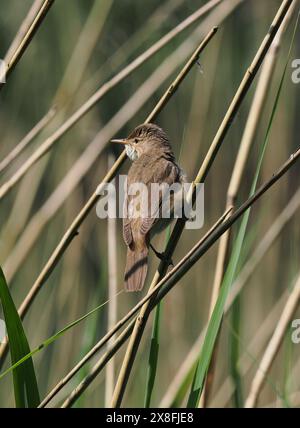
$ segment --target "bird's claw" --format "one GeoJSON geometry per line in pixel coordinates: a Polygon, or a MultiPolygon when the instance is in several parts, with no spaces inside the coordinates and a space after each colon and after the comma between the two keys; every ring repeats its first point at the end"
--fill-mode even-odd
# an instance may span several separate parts
{"type": "Polygon", "coordinates": [[[165,252],[158,252],[150,243],[150,247],[158,258],[162,261],[168,264],[168,266],[174,267],[174,263],[173,263],[172,259],[170,259],[166,256],[165,252]]]}

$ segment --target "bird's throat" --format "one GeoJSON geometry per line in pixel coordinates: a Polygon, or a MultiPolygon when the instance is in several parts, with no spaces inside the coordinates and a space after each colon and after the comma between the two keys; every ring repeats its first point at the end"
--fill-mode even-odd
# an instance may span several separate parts
{"type": "Polygon", "coordinates": [[[138,159],[138,155],[137,150],[133,147],[130,145],[128,143],[125,147],[125,150],[127,155],[131,161],[134,161],[138,159]]]}

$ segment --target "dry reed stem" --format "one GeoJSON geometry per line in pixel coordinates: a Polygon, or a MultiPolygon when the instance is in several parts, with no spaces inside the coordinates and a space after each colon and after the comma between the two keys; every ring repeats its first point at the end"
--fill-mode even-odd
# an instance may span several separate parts
{"type": "MultiPolygon", "coordinates": [[[[167,58],[153,74],[135,93],[128,101],[102,129],[75,163],[71,169],[37,213],[33,216],[9,257],[6,261],[3,268],[8,282],[10,283],[12,279],[46,225],[56,213],[69,195],[91,167],[109,140],[121,127],[127,123],[142,106],[145,102],[168,76],[181,64],[181,56],[186,57],[194,48],[191,39],[198,41],[199,36],[208,31],[215,22],[221,22],[225,15],[217,9],[216,12],[211,14],[194,32],[187,41],[183,42],[175,52],[167,58]]],[[[122,162],[127,158],[123,155],[122,162]]],[[[98,199],[94,199],[94,204],[96,204],[98,199]]],[[[237,4],[236,0],[232,5],[237,4]]]]}
{"type": "MultiPolygon", "coordinates": [[[[65,96],[76,92],[79,88],[81,80],[100,33],[104,24],[104,17],[109,10],[109,0],[104,11],[102,2],[101,11],[101,21],[97,18],[99,14],[99,2],[95,2],[94,6],[91,10],[84,26],[79,36],[78,42],[72,54],[58,88],[53,98],[53,104],[61,107],[64,103],[64,108],[59,112],[64,115],[70,106],[71,99],[70,96],[65,96]],[[76,67],[76,75],[73,74],[76,67]]],[[[30,220],[22,234],[19,238],[12,252],[4,264],[4,270],[6,271],[8,284],[10,283],[16,273],[45,226],[55,214],[82,177],[76,168],[77,164],[76,162],[73,169],[74,173],[67,176],[38,211],[30,220]]],[[[43,165],[46,167],[48,161],[43,165]]],[[[92,156],[95,160],[96,155],[92,156]]]]}
{"type": "MultiPolygon", "coordinates": [[[[24,20],[20,30],[17,34],[5,58],[6,70],[6,81],[24,53],[26,49],[32,40],[36,32],[48,13],[55,0],[45,0],[41,5],[39,1],[35,2],[24,20]]],[[[0,92],[3,87],[5,84],[0,82],[0,92]]]]}
{"type": "MultiPolygon", "coordinates": [[[[117,323],[114,328],[103,337],[94,347],[77,365],[47,396],[42,402],[41,407],[47,404],[54,396],[90,358],[104,346],[107,342],[140,308],[144,307],[145,303],[150,301],[151,305],[149,311],[151,312],[154,308],[190,269],[211,247],[220,237],[229,228],[270,188],[296,163],[300,156],[300,148],[290,156],[290,157],[269,180],[262,184],[258,190],[240,206],[237,210],[218,226],[211,229],[169,273],[164,276],[152,290],[149,290],[148,294],[117,323]],[[150,300],[154,295],[154,301],[150,300]]],[[[139,316],[133,322],[137,321],[139,316]]]]}
{"type": "Polygon", "coordinates": [[[287,205],[274,221],[261,241],[258,245],[253,254],[245,264],[239,274],[237,278],[234,282],[232,288],[232,292],[225,306],[230,306],[242,289],[249,278],[253,273],[258,264],[274,242],[279,236],[285,226],[292,218],[300,207],[300,188],[299,188],[287,205]]]}
{"type": "Polygon", "coordinates": [[[113,88],[128,76],[175,37],[199,19],[217,4],[221,1],[219,0],[211,0],[210,2],[200,8],[169,32],[153,45],[103,85],[72,115],[50,136],[46,139],[32,155],[24,163],[15,174],[0,187],[0,200],[4,198],[7,194],[21,179],[31,168],[37,161],[43,157],[66,132],[70,129],[86,114],[91,110],[94,105],[98,102],[113,88]]]}
{"type": "Polygon", "coordinates": [[[23,20],[16,34],[7,51],[5,55],[4,62],[8,63],[12,57],[14,53],[18,48],[25,36],[42,6],[44,1],[45,0],[34,0],[34,1],[26,16],[23,20]]]}
{"type": "MultiPolygon", "coordinates": [[[[288,10],[292,0],[284,0],[281,5],[274,19],[268,32],[260,46],[237,91],[232,101],[221,125],[211,145],[194,182],[196,184],[204,181],[220,148],[242,102],[272,42],[288,10]]],[[[117,382],[112,402],[112,407],[120,407],[128,380],[139,345],[149,313],[151,302],[149,302],[141,311],[137,319],[134,330],[130,339],[117,382]]],[[[176,223],[165,251],[166,261],[161,262],[150,286],[149,291],[153,289],[159,280],[165,273],[168,266],[168,263],[179,240],[185,224],[184,220],[179,219],[176,223]]]]}
{"type": "MultiPolygon", "coordinates": [[[[110,338],[134,315],[143,304],[144,302],[148,301],[151,296],[147,295],[124,317],[96,344],[93,348],[68,374],[47,396],[42,402],[42,406],[48,403],[56,394],[77,372],[95,353],[99,351],[110,338]]],[[[231,210],[229,210],[223,214],[212,227],[189,252],[163,279],[157,286],[157,289],[161,288],[168,278],[178,271],[180,267],[186,263],[191,255],[210,235],[224,220],[231,210]]],[[[90,379],[93,380],[103,367],[102,362],[102,356],[100,360],[96,365],[86,379],[90,379]]],[[[84,380],[81,386],[77,388],[73,391],[77,398],[91,382],[84,380]]],[[[122,343],[128,338],[132,331],[135,319],[133,319],[128,326],[126,330],[126,334],[122,343]]],[[[115,341],[113,348],[117,346],[115,341]]],[[[120,348],[118,347],[115,352],[120,348]]]]}
{"type": "MultiPolygon", "coordinates": [[[[236,298],[241,292],[258,265],[261,261],[274,242],[279,236],[283,229],[296,213],[300,206],[300,187],[280,214],[279,214],[261,240],[251,257],[247,261],[234,282],[224,308],[224,315],[227,314],[236,298]]],[[[204,338],[204,331],[202,331],[193,346],[190,352],[185,359],[182,365],[177,372],[177,374],[170,385],[161,402],[160,407],[169,407],[174,400],[177,391],[182,382],[186,377],[199,355],[199,350],[204,338]]],[[[217,395],[213,400],[212,407],[214,407],[214,403],[218,403],[217,407],[221,407],[227,403],[223,403],[219,397],[224,396],[225,392],[222,391],[227,388],[230,382],[228,379],[227,382],[223,387],[219,388],[217,395]]]]}
{"type": "MultiPolygon", "coordinates": [[[[46,265],[21,306],[19,310],[20,318],[24,317],[37,293],[52,271],[61,257],[64,251],[68,246],[77,230],[93,207],[101,196],[101,193],[104,188],[105,184],[113,179],[121,165],[126,159],[126,153],[123,151],[98,188],[76,218],[63,238],[61,242],[54,252],[46,265]]],[[[152,121],[161,111],[175,92],[180,84],[191,69],[198,59],[200,54],[211,39],[216,33],[218,27],[214,27],[207,35],[184,66],[175,79],[163,95],[155,107],[146,119],[145,123],[152,121]]],[[[0,359],[4,352],[5,344],[0,349],[0,359]]]]}
{"type": "Polygon", "coordinates": [[[295,285],[287,301],[277,325],[263,356],[260,364],[252,382],[249,394],[246,400],[245,405],[246,408],[252,408],[256,406],[261,391],[266,377],[279,350],[285,334],[294,313],[298,306],[300,298],[300,274],[295,285]]]}
{"type": "MultiPolygon", "coordinates": [[[[106,0],[102,1],[97,1],[92,5],[87,18],[81,31],[75,48],[66,68],[58,89],[55,94],[53,103],[56,105],[67,105],[72,103],[74,97],[76,98],[80,90],[85,71],[90,60],[94,52],[100,35],[112,6],[114,0],[106,0]],[[75,69],[77,73],[73,73],[75,69]]],[[[97,85],[99,80],[99,74],[98,76],[97,85]]]]}
{"type": "MultiPolygon", "coordinates": [[[[81,391],[87,388],[93,380],[120,348],[122,345],[128,338],[132,332],[135,319],[133,319],[118,337],[108,350],[104,353],[88,375],[84,379],[72,392],[70,396],[65,401],[65,407],[69,407],[77,400],[77,394],[81,395],[81,391]]],[[[38,407],[40,408],[44,408],[76,374],[102,347],[104,345],[102,338],[73,368],[64,378],[60,380],[41,402],[38,407]]],[[[113,334],[113,336],[115,333],[118,329],[117,328],[113,334]]]]}
{"type": "Polygon", "coordinates": [[[56,113],[56,108],[52,107],[40,120],[26,135],[13,149],[0,163],[0,173],[3,173],[4,170],[11,166],[12,162],[24,151],[50,122],[56,113]]]}
{"type": "MultiPolygon", "coordinates": [[[[55,116],[58,124],[65,116],[72,104],[72,95],[77,95],[80,88],[81,81],[104,25],[106,17],[110,9],[111,0],[107,0],[104,2],[95,2],[79,35],[78,40],[52,101],[50,111],[55,109],[55,116]],[[73,72],[76,68],[76,73],[73,72]]],[[[4,228],[3,241],[5,236],[11,241],[15,241],[19,231],[23,230],[23,226],[26,222],[26,217],[25,213],[29,213],[33,201],[41,178],[48,163],[49,159],[45,157],[43,162],[40,162],[40,167],[35,169],[35,175],[29,173],[18,190],[14,205],[12,212],[4,228]],[[20,219],[20,203],[22,208],[22,219],[20,219]],[[24,202],[23,198],[23,194],[27,194],[24,202]],[[11,230],[14,230],[14,238],[12,235],[11,230]]],[[[23,255],[25,257],[30,248],[30,242],[34,243],[34,237],[37,237],[42,229],[41,225],[47,215],[48,211],[44,212],[41,208],[39,221],[37,221],[36,216],[33,217],[17,243],[12,256],[13,262],[16,261],[14,271],[18,270],[20,264],[22,260],[22,251],[17,251],[21,244],[24,244],[23,255]],[[32,228],[33,234],[32,239],[27,233],[30,229],[32,224],[37,228],[32,228]],[[28,236],[28,240],[24,242],[24,237],[28,236]]],[[[35,132],[36,125],[29,134],[35,132]]]]}
{"type": "MultiPolygon", "coordinates": [[[[80,385],[73,390],[70,396],[70,402],[67,400],[72,405],[78,397],[84,392],[87,387],[91,382],[100,372],[103,367],[101,363],[103,356],[99,362],[95,365],[91,371],[87,376],[81,383],[80,385]]],[[[201,240],[200,242],[204,242],[204,241],[217,227],[228,216],[231,211],[231,207],[222,215],[214,225],[206,234],[201,240]]],[[[195,246],[179,263],[176,268],[177,269],[186,261],[193,250],[195,250],[195,246]]],[[[129,330],[126,336],[125,341],[129,336],[129,330]]],[[[131,324],[133,328],[133,321],[131,324]]],[[[196,244],[199,246],[201,243],[196,244]]],[[[109,407],[109,402],[108,405],[109,407]]]]}
{"type": "MultiPolygon", "coordinates": [[[[293,218],[300,206],[300,187],[295,193],[287,205],[277,217],[272,224],[258,245],[251,257],[247,261],[240,272],[232,287],[225,306],[225,313],[229,310],[236,298],[240,293],[259,264],[267,252],[283,230],[287,223],[293,218]]],[[[216,396],[214,400],[216,400],[216,396]]]]}
{"type": "MultiPolygon", "coordinates": [[[[284,227],[292,218],[300,207],[300,187],[287,205],[274,221],[260,242],[253,254],[246,263],[239,274],[233,285],[225,305],[224,312],[224,316],[228,313],[238,294],[240,294],[252,274],[264,256],[281,233],[284,227]]],[[[206,325],[194,343],[191,350],[178,370],[177,373],[161,401],[159,407],[170,407],[175,398],[177,391],[196,361],[199,356],[199,350],[203,342],[207,325],[206,325]]],[[[277,314],[282,307],[285,295],[280,298],[262,325],[249,347],[252,354],[257,350],[257,346],[256,342],[261,342],[261,336],[266,337],[273,327],[274,321],[278,319],[277,314]]],[[[226,403],[222,401],[222,397],[229,394],[228,390],[233,391],[229,377],[220,389],[213,401],[212,406],[214,408],[214,403],[218,403],[218,407],[223,407],[226,403]]],[[[245,359],[242,356],[239,365],[244,375],[248,370],[250,365],[246,365],[245,359]]]]}
{"type": "Polygon", "coordinates": [[[149,17],[146,22],[143,23],[140,28],[126,39],[123,44],[118,47],[112,54],[93,74],[93,76],[83,83],[83,92],[87,92],[96,85],[99,83],[99,76],[104,76],[104,80],[112,70],[120,67],[126,58],[127,58],[138,48],[146,41],[150,33],[154,34],[159,29],[162,27],[166,19],[170,19],[173,13],[185,0],[169,0],[164,3],[159,5],[155,11],[149,17]]]}
{"type": "MultiPolygon", "coordinates": [[[[79,35],[78,40],[53,99],[52,104],[60,108],[59,115],[56,113],[57,124],[63,118],[70,108],[72,104],[72,100],[71,93],[75,94],[79,91],[81,81],[104,25],[106,17],[110,9],[110,0],[106,0],[105,3],[95,2],[79,35]]],[[[54,214],[55,210],[51,206],[55,201],[56,196],[61,202],[66,199],[70,191],[67,182],[65,188],[59,185],[62,195],[55,194],[49,198],[34,216],[30,220],[22,234],[19,238],[13,250],[5,264],[7,269],[7,278],[9,285],[12,278],[42,231],[44,227],[54,214]]],[[[14,225],[13,229],[15,233],[15,237],[18,235],[15,230],[23,230],[23,226],[26,221],[26,215],[20,219],[19,215],[20,211],[18,202],[22,199],[23,194],[27,194],[26,200],[21,202],[22,214],[24,214],[24,208],[26,203],[26,208],[25,212],[29,212],[37,190],[40,179],[47,165],[49,158],[44,158],[39,171],[35,167],[35,175],[24,181],[18,191],[12,213],[4,228],[5,232],[4,235],[12,241],[11,226],[14,222],[17,222],[17,227],[14,225]],[[30,190],[26,185],[29,181],[30,190]]],[[[55,207],[58,211],[60,204],[56,203],[55,207]]],[[[73,183],[74,188],[77,183],[75,179],[73,183]]]]}
{"type": "MultiPolygon", "coordinates": [[[[102,190],[107,182],[111,181],[117,173],[118,170],[126,159],[125,150],[123,152],[109,171],[104,178],[101,184],[77,216],[54,251],[40,274],[22,303],[18,311],[22,320],[29,309],[41,287],[49,277],[51,273],[78,232],[79,227],[100,198],[102,190]]],[[[207,44],[216,33],[217,29],[215,26],[203,40],[173,82],[166,91],[146,120],[150,122],[157,116],[172,96],[186,75],[198,59],[200,54],[207,44]]],[[[45,220],[44,216],[47,215],[48,206],[46,203],[42,208],[42,223],[37,223],[37,217],[30,222],[26,237],[31,242],[39,231],[38,227],[42,224],[43,227],[45,220]]],[[[4,361],[8,348],[7,342],[0,346],[0,365],[4,361]]],[[[130,111],[130,109],[124,109],[124,111],[130,111]]],[[[23,255],[24,254],[22,248],[20,247],[23,255]]],[[[60,195],[66,195],[60,192],[60,195]]],[[[5,271],[7,276],[7,269],[5,271]]],[[[40,217],[38,219],[40,222],[40,217]]]]}
{"type": "MultiPolygon", "coordinates": [[[[108,218],[107,231],[107,240],[108,262],[108,317],[107,330],[110,330],[117,322],[117,223],[116,218],[108,218]]],[[[111,358],[106,368],[105,379],[105,406],[108,407],[112,397],[115,381],[115,365],[114,358],[111,358]]],[[[115,158],[113,154],[109,154],[108,170],[113,165],[115,158]]],[[[107,345],[108,351],[115,340],[114,335],[107,345]]]]}
{"type": "MultiPolygon", "coordinates": [[[[116,174],[121,165],[126,159],[126,155],[124,151],[104,178],[102,183],[94,193],[90,199],[80,212],[64,236],[59,245],[55,250],[37,279],[34,284],[29,293],[23,302],[19,310],[20,316],[23,318],[27,311],[30,305],[40,288],[49,276],[71,241],[77,233],[78,229],[90,211],[101,197],[101,191],[104,187],[106,183],[110,181],[116,174]]],[[[169,87],[151,113],[147,118],[146,122],[152,121],[160,112],[169,100],[193,65],[197,60],[201,52],[216,32],[216,28],[213,28],[196,50],[172,84],[169,87]]],[[[32,221],[29,236],[34,236],[34,234],[37,229],[37,223],[32,221]]]]}
{"type": "MultiPolygon", "coordinates": [[[[92,368],[89,373],[79,384],[76,388],[72,390],[71,394],[66,398],[61,407],[62,408],[70,408],[88,387],[103,369],[110,361],[118,351],[128,338],[132,332],[134,325],[134,319],[117,338],[109,349],[104,353],[96,364],[92,368]]],[[[67,379],[66,383],[69,381],[67,379]]]]}
{"type": "MultiPolygon", "coordinates": [[[[259,355],[264,349],[272,333],[284,306],[288,294],[286,290],[272,308],[264,320],[260,324],[259,329],[255,331],[253,338],[247,347],[243,347],[245,350],[238,360],[238,368],[240,375],[244,378],[252,367],[256,364],[256,355],[259,355]]],[[[223,383],[218,389],[209,407],[226,407],[235,389],[234,385],[233,385],[231,376],[228,376],[223,383]]]]}
{"type": "MultiPolygon", "coordinates": [[[[77,43],[55,95],[54,98],[58,104],[64,103],[64,114],[66,111],[66,104],[70,105],[70,99],[66,99],[65,93],[76,92],[88,62],[104,24],[104,17],[108,13],[110,0],[108,0],[105,10],[102,5],[99,9],[99,2],[95,2],[94,6],[91,10],[84,26],[81,32],[77,43]],[[98,16],[101,10],[101,20],[98,16]],[[76,68],[76,73],[74,76],[74,68],[76,68]]],[[[64,201],[70,192],[68,185],[70,182],[63,186],[59,187],[61,191],[60,195],[54,192],[53,197],[51,196],[31,219],[29,223],[18,240],[16,245],[5,264],[4,269],[7,269],[7,278],[9,283],[33,245],[42,231],[45,225],[59,208],[60,204],[55,202],[55,196],[60,201],[64,201]],[[51,205],[54,204],[55,208],[51,205]]],[[[72,184],[75,187],[77,183],[75,179],[72,184]]],[[[32,195],[29,196],[33,199],[32,195]]]]}
{"type": "MultiPolygon", "coordinates": [[[[39,187],[44,170],[45,159],[33,170],[27,175],[21,184],[14,199],[13,204],[10,210],[10,213],[1,231],[1,238],[2,242],[5,242],[5,246],[0,247],[0,259],[3,265],[8,256],[15,246],[19,236],[22,234],[27,225],[28,221],[30,221],[32,209],[38,187],[39,187]]],[[[11,287],[12,283],[8,281],[8,286],[11,287]]]]}
{"type": "MultiPolygon", "coordinates": [[[[167,78],[174,69],[174,63],[167,60],[159,69],[159,72],[150,77],[141,87],[103,128],[96,136],[86,149],[77,160],[67,174],[48,198],[30,220],[11,253],[5,263],[3,267],[8,282],[11,282],[17,272],[33,246],[39,237],[44,228],[55,215],[77,185],[95,162],[110,139],[139,109],[144,102],[153,94],[153,90],[162,83],[162,75],[167,78]],[[165,73],[161,73],[163,67],[165,73]]],[[[93,202],[96,204],[98,199],[93,202]]]]}
{"type": "MultiPolygon", "coordinates": [[[[279,51],[283,36],[296,8],[296,4],[298,0],[294,0],[290,7],[266,56],[258,81],[256,90],[253,99],[235,163],[227,193],[226,207],[234,205],[239,191],[250,151],[253,144],[262,115],[271,83],[277,61],[279,51]]],[[[225,271],[231,237],[231,230],[229,229],[221,238],[219,244],[212,292],[209,311],[208,319],[210,319],[217,300],[225,271]]],[[[215,367],[218,349],[217,343],[215,349],[212,355],[211,362],[203,389],[199,405],[201,408],[206,407],[214,379],[215,367]]]]}
{"type": "MultiPolygon", "coordinates": [[[[265,344],[270,335],[275,323],[278,319],[278,315],[282,309],[286,296],[285,292],[263,322],[251,341],[248,348],[238,361],[239,370],[244,377],[250,368],[253,361],[249,359],[249,355],[257,355],[265,344]]],[[[196,364],[199,354],[199,349],[201,349],[205,336],[206,329],[208,324],[206,324],[187,355],[183,360],[182,364],[178,369],[175,376],[160,402],[159,407],[164,408],[172,407],[178,392],[189,373],[192,371],[196,364]]],[[[219,386],[210,407],[225,407],[234,390],[230,376],[229,375],[220,387],[219,386]]],[[[226,315],[231,307],[229,305],[223,314],[226,315]]]]}

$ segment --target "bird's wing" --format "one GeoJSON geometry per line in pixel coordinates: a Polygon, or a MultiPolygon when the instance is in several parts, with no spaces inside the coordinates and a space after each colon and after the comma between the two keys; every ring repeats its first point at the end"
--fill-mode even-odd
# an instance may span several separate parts
{"type": "Polygon", "coordinates": [[[179,180],[179,168],[174,163],[167,160],[163,160],[163,163],[159,166],[161,167],[156,169],[147,183],[148,191],[148,206],[151,211],[151,216],[143,218],[141,223],[140,230],[141,234],[145,235],[149,232],[153,225],[159,218],[159,211],[161,206],[164,199],[164,195],[167,189],[163,190],[159,193],[159,198],[155,198],[155,200],[151,202],[151,189],[150,187],[152,183],[156,183],[160,184],[165,183],[171,185],[179,180]],[[151,207],[151,203],[155,203],[155,205],[151,207]]]}

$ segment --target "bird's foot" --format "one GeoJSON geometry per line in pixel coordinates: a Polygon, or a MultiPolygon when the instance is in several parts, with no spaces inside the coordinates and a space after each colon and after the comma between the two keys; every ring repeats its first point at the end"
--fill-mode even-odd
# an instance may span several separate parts
{"type": "Polygon", "coordinates": [[[174,264],[172,260],[173,259],[169,259],[164,252],[159,252],[155,249],[151,243],[150,242],[150,247],[158,258],[162,261],[169,264],[167,265],[170,266],[174,267],[174,264]]]}

